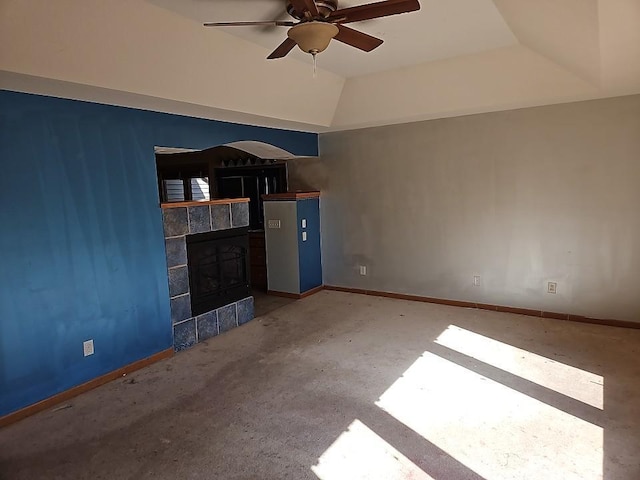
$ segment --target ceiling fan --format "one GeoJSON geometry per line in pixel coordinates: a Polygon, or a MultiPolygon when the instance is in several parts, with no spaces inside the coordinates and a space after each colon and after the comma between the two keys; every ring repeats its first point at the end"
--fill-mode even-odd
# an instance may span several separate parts
{"type": "Polygon", "coordinates": [[[273,59],[285,57],[297,44],[301,50],[314,56],[325,50],[333,39],[367,52],[374,50],[382,44],[383,40],[345,26],[346,24],[420,10],[419,0],[386,0],[368,4],[338,9],[338,0],[285,0],[287,13],[298,21],[219,22],[208,22],[203,25],[208,27],[245,26],[257,26],[262,25],[291,27],[287,32],[288,37],[266,58],[273,59]]]}

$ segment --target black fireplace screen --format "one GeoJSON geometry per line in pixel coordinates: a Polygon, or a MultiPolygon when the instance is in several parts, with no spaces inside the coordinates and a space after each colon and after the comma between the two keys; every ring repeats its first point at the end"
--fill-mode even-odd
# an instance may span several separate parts
{"type": "Polygon", "coordinates": [[[248,233],[248,227],[244,227],[187,236],[187,251],[192,314],[199,315],[250,296],[248,233]]]}

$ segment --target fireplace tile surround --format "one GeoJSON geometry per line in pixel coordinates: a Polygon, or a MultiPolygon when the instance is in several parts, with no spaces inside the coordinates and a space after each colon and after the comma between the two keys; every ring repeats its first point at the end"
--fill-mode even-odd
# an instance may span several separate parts
{"type": "Polygon", "coordinates": [[[173,329],[175,351],[180,351],[248,322],[254,317],[253,297],[248,297],[197,316],[192,316],[187,259],[186,236],[188,235],[248,226],[249,222],[248,198],[215,200],[202,202],[184,202],[161,204],[162,208],[171,314],[173,329]]]}

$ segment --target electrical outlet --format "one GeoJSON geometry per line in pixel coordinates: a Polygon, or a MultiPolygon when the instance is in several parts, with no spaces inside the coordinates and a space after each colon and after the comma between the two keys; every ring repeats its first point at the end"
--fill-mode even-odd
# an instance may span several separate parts
{"type": "Polygon", "coordinates": [[[362,266],[359,266],[359,271],[360,275],[365,276],[367,275],[367,268],[368,267],[360,265],[362,266]]]}
{"type": "Polygon", "coordinates": [[[271,229],[280,229],[281,227],[281,221],[279,220],[268,220],[268,228],[271,229]]]}
{"type": "Polygon", "coordinates": [[[476,286],[480,286],[480,275],[474,275],[473,278],[473,285],[476,286]]]}
{"type": "Polygon", "coordinates": [[[83,347],[84,357],[89,356],[94,354],[94,346],[93,339],[89,339],[91,340],[84,341],[83,343],[83,347]]]}
{"type": "Polygon", "coordinates": [[[548,287],[547,292],[551,294],[556,294],[557,292],[557,283],[555,282],[548,282],[548,287]]]}

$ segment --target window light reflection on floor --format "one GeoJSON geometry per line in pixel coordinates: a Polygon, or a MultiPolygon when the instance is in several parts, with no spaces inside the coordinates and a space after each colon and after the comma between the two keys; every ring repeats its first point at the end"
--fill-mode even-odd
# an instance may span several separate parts
{"type": "Polygon", "coordinates": [[[320,457],[317,464],[311,468],[317,477],[322,480],[404,480],[408,479],[417,480],[434,480],[432,478],[360,421],[356,419],[320,457]]]}
{"type": "Polygon", "coordinates": [[[538,384],[597,408],[603,409],[603,377],[507,344],[456,326],[451,325],[436,339],[436,343],[538,384]]]}
{"type": "MultiPolygon", "coordinates": [[[[603,433],[602,428],[487,378],[430,352],[425,352],[380,398],[377,405],[411,429],[487,480],[528,479],[596,480],[602,478],[603,454],[603,433]]],[[[439,338],[439,342],[458,347],[461,333],[466,338],[473,338],[455,327],[439,338]]],[[[524,374],[522,365],[516,361],[517,368],[509,368],[524,374]]],[[[558,369],[558,365],[550,365],[551,370],[558,369]]],[[[492,361],[485,354],[485,361],[492,361]]]]}

